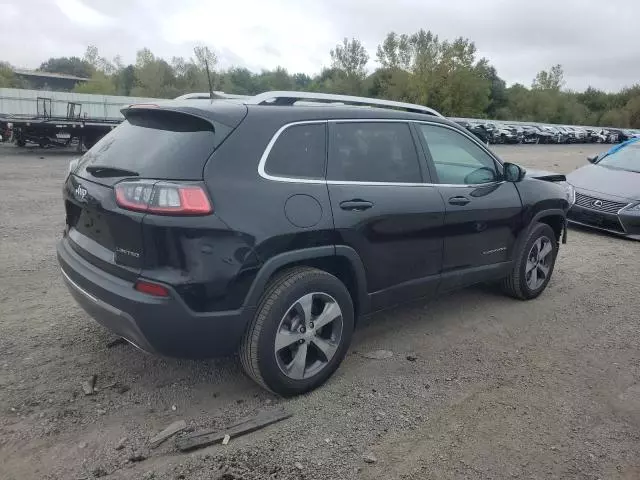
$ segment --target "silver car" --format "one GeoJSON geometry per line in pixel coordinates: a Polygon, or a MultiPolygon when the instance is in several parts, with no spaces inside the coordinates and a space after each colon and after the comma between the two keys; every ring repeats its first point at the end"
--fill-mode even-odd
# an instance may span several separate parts
{"type": "Polygon", "coordinates": [[[596,157],[588,158],[591,164],[580,168],[567,175],[567,181],[575,188],[575,202],[568,214],[568,220],[572,223],[607,231],[619,235],[640,240],[640,138],[634,138],[596,157]]]}

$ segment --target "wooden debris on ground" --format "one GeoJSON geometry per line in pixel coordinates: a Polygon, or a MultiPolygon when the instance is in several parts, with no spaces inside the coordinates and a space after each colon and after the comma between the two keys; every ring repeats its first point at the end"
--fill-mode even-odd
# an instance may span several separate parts
{"type": "Polygon", "coordinates": [[[209,446],[215,444],[223,442],[227,436],[231,439],[254,432],[261,429],[289,418],[293,415],[282,410],[275,410],[277,411],[262,412],[255,416],[246,418],[237,423],[222,430],[211,430],[194,433],[178,439],[175,444],[180,451],[188,451],[209,446]]]}
{"type": "Polygon", "coordinates": [[[183,420],[179,420],[172,423],[167,427],[156,435],[150,439],[150,447],[155,448],[171,437],[187,428],[187,423],[183,420]]]}
{"type": "Polygon", "coordinates": [[[86,381],[82,384],[82,388],[85,395],[90,396],[88,395],[93,395],[95,392],[95,387],[97,379],[97,375],[94,374],[86,381]]]}

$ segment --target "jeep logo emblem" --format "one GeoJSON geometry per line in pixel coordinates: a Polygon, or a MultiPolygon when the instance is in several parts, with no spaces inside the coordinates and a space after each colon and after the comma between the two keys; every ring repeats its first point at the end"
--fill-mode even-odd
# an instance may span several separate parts
{"type": "Polygon", "coordinates": [[[75,197],[79,200],[84,200],[88,192],[87,191],[85,188],[79,185],[76,188],[74,191],[75,197]]]}

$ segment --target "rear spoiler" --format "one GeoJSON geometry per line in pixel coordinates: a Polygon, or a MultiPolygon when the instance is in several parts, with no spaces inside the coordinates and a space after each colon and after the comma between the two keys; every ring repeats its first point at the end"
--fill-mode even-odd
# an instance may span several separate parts
{"type": "Polygon", "coordinates": [[[131,112],[138,112],[146,110],[153,112],[160,112],[164,111],[193,116],[212,123],[222,124],[234,130],[240,124],[247,114],[248,110],[244,104],[232,102],[203,102],[203,103],[186,100],[169,100],[155,104],[149,103],[133,104],[121,110],[122,114],[126,119],[131,112]]]}

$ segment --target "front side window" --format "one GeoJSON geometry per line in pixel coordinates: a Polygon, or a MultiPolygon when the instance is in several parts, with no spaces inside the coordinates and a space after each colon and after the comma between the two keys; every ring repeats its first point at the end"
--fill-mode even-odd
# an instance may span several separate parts
{"type": "Polygon", "coordinates": [[[451,129],[434,125],[424,125],[418,127],[426,141],[440,184],[452,184],[473,185],[493,182],[499,178],[496,169],[495,163],[491,156],[464,135],[451,129]]]}
{"type": "Polygon", "coordinates": [[[323,179],[326,159],[326,123],[321,123],[293,125],[287,128],[280,134],[268,155],[265,165],[265,172],[270,175],[278,177],[308,179],[323,179]]]}
{"type": "Polygon", "coordinates": [[[399,183],[422,183],[422,177],[415,145],[408,124],[399,122],[351,122],[335,124],[327,173],[327,180],[370,182],[399,183]]]}

